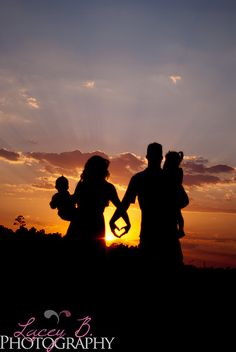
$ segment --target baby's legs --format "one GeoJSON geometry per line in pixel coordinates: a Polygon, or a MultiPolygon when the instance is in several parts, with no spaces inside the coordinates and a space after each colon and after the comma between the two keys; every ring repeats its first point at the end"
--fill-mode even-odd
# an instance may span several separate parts
{"type": "Polygon", "coordinates": [[[177,217],[178,229],[179,237],[181,237],[185,236],[184,229],[184,219],[182,215],[181,210],[178,210],[177,213],[177,217]]]}

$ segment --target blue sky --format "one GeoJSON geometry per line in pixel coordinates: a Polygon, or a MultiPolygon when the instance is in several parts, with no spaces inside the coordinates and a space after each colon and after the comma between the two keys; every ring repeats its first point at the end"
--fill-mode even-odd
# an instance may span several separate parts
{"type": "Polygon", "coordinates": [[[66,1],[2,0],[0,4],[0,45],[1,49],[0,66],[0,147],[12,150],[29,151],[51,151],[58,152],[79,149],[83,151],[103,150],[109,154],[128,151],[144,155],[147,144],[155,140],[161,142],[165,149],[183,149],[187,155],[201,155],[215,162],[226,162],[234,166],[236,162],[236,146],[235,137],[236,123],[235,114],[236,8],[235,1],[160,1],[70,0],[66,1]]]}

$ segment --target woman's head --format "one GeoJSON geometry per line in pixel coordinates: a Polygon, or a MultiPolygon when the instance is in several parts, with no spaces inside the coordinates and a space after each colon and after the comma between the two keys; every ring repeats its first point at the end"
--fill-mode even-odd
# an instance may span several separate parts
{"type": "Polygon", "coordinates": [[[165,159],[164,168],[178,168],[183,159],[184,155],[182,151],[178,152],[174,151],[170,151],[166,154],[165,159]]]}
{"type": "Polygon", "coordinates": [[[110,161],[98,155],[95,155],[88,159],[88,160],[85,165],[84,169],[81,176],[81,180],[84,181],[102,181],[108,178],[109,177],[109,173],[108,169],[110,161]]]}

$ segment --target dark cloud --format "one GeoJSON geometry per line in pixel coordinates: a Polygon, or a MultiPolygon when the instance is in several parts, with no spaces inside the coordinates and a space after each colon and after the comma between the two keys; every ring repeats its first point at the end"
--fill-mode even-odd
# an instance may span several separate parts
{"type": "Polygon", "coordinates": [[[187,161],[182,164],[185,171],[186,172],[191,174],[192,173],[205,173],[206,171],[206,166],[202,163],[197,162],[193,161],[187,161]]]}
{"type": "Polygon", "coordinates": [[[98,151],[90,153],[83,153],[78,150],[74,150],[76,151],[57,153],[47,153],[35,152],[27,153],[26,155],[31,158],[44,162],[51,164],[51,165],[59,168],[64,171],[68,169],[72,170],[76,168],[83,167],[86,162],[91,156],[95,155],[99,155],[105,158],[109,158],[108,157],[105,153],[98,151]]]}
{"type": "Polygon", "coordinates": [[[145,165],[144,160],[139,158],[135,155],[131,153],[125,153],[111,159],[110,170],[112,180],[116,183],[123,184],[127,184],[132,176],[134,174],[144,169],[145,165]]]}
{"type": "Polygon", "coordinates": [[[10,161],[18,161],[20,157],[20,154],[16,152],[5,150],[7,149],[0,149],[0,157],[1,157],[10,161]]]}
{"type": "Polygon", "coordinates": [[[231,167],[227,165],[217,165],[207,168],[207,172],[212,173],[231,173],[235,171],[234,168],[231,167]]]}
{"type": "Polygon", "coordinates": [[[184,184],[188,186],[193,186],[193,185],[197,186],[205,184],[215,184],[221,181],[219,177],[211,175],[203,175],[199,174],[193,175],[186,174],[184,177],[184,184]]]}
{"type": "Polygon", "coordinates": [[[142,170],[145,166],[144,160],[131,153],[124,153],[117,156],[111,158],[106,154],[100,151],[96,151],[91,153],[83,153],[78,150],[75,151],[59,153],[43,153],[37,152],[27,153],[27,157],[33,158],[43,163],[44,163],[45,172],[46,171],[52,174],[63,174],[69,176],[79,176],[77,170],[79,168],[83,168],[87,160],[94,155],[99,155],[110,160],[110,175],[112,182],[126,185],[129,181],[133,174],[137,172],[142,170]]]}
{"type": "MultiPolygon", "coordinates": [[[[45,172],[52,174],[63,174],[67,176],[80,177],[78,169],[83,169],[84,166],[87,160],[94,155],[99,155],[110,160],[110,167],[109,169],[111,182],[126,186],[133,174],[143,170],[146,166],[145,158],[141,158],[131,153],[124,153],[111,157],[109,157],[106,153],[99,151],[84,153],[78,150],[74,151],[58,153],[35,152],[25,153],[24,155],[29,158],[32,158],[38,161],[43,165],[45,172]]],[[[184,172],[184,184],[188,186],[197,186],[205,184],[228,183],[233,182],[235,171],[233,167],[223,164],[208,166],[208,160],[201,157],[193,157],[193,158],[185,160],[182,164],[184,172]]],[[[15,152],[4,149],[0,149],[0,156],[8,160],[16,161],[20,158],[20,154],[15,152]]],[[[49,185],[36,183],[35,187],[49,188],[49,185]]]]}
{"type": "Polygon", "coordinates": [[[217,173],[215,174],[224,173],[230,173],[234,172],[234,168],[230,166],[222,164],[219,164],[214,166],[208,167],[207,164],[208,161],[205,159],[198,159],[194,160],[188,160],[184,162],[183,163],[183,167],[187,173],[198,173],[203,174],[208,173],[212,174],[217,173]]]}
{"type": "Polygon", "coordinates": [[[190,186],[206,184],[227,183],[232,182],[232,175],[235,171],[233,167],[223,164],[219,164],[212,166],[208,167],[208,160],[201,158],[194,158],[189,160],[185,160],[182,164],[184,172],[184,184],[190,186]]]}

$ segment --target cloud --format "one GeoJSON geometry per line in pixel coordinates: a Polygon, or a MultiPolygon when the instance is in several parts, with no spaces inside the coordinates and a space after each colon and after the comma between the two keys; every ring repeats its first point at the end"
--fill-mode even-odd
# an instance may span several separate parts
{"type": "Polygon", "coordinates": [[[217,165],[207,168],[207,172],[212,173],[230,173],[235,172],[234,168],[230,166],[226,165],[222,165],[220,164],[218,165],[217,165]]]}
{"type": "Polygon", "coordinates": [[[38,141],[33,139],[24,139],[24,142],[27,144],[33,145],[37,145],[38,143],[38,141]]]}
{"type": "MultiPolygon", "coordinates": [[[[20,161],[28,165],[32,164],[33,161],[39,163],[42,171],[52,175],[64,174],[68,176],[78,177],[84,167],[87,160],[94,155],[99,155],[110,160],[110,177],[113,182],[122,186],[126,186],[133,175],[146,167],[146,159],[129,152],[109,157],[106,153],[99,151],[84,153],[78,150],[58,153],[37,152],[19,153],[4,149],[0,149],[0,157],[10,161],[20,161]]],[[[208,166],[208,162],[206,159],[199,157],[186,157],[183,163],[184,177],[184,184],[189,187],[194,186],[199,186],[209,184],[218,184],[235,183],[235,171],[233,167],[223,164],[208,166]]]]}
{"type": "Polygon", "coordinates": [[[22,88],[20,88],[19,91],[19,96],[25,101],[26,105],[34,109],[38,109],[40,108],[40,104],[38,100],[34,97],[29,94],[27,90],[28,89],[22,88]]]}
{"type": "Polygon", "coordinates": [[[112,180],[116,183],[120,184],[121,185],[127,184],[132,176],[136,173],[144,169],[145,165],[145,159],[143,159],[136,155],[132,153],[123,153],[121,154],[111,158],[110,171],[112,180]]]}
{"type": "Polygon", "coordinates": [[[7,159],[5,160],[12,161],[18,161],[20,158],[20,154],[16,152],[5,150],[7,149],[0,149],[0,158],[7,159]]]}
{"type": "MultiPolygon", "coordinates": [[[[46,197],[45,193],[54,190],[55,179],[62,174],[69,178],[70,182],[70,189],[72,193],[78,180],[87,160],[94,155],[99,155],[110,160],[110,176],[109,180],[115,185],[120,196],[122,197],[132,176],[136,173],[144,170],[147,165],[146,159],[132,153],[128,152],[110,156],[101,151],[97,151],[85,153],[78,150],[58,153],[36,152],[17,152],[0,148],[0,158],[11,164],[11,171],[15,178],[11,177],[12,186],[7,187],[8,180],[7,176],[8,168],[2,173],[2,192],[5,196],[14,197],[14,193],[20,195],[36,193],[46,197]],[[14,169],[16,163],[21,165],[19,169],[14,169]]],[[[192,156],[186,156],[183,164],[184,176],[184,184],[191,200],[187,210],[191,210],[202,211],[202,210],[213,211],[236,212],[236,185],[235,172],[234,168],[225,164],[208,165],[211,163],[202,157],[192,156]]]]}
{"type": "Polygon", "coordinates": [[[195,175],[190,175],[186,174],[184,177],[184,184],[188,186],[197,186],[205,184],[215,184],[219,182],[220,182],[220,178],[212,175],[203,175],[199,174],[195,175]]]}
{"type": "Polygon", "coordinates": [[[55,187],[55,186],[54,182],[50,181],[47,177],[39,177],[36,183],[32,184],[32,186],[39,189],[50,190],[54,189],[55,187]]]}
{"type": "Polygon", "coordinates": [[[187,172],[188,174],[197,173],[205,173],[206,167],[203,163],[199,163],[198,161],[190,161],[192,160],[184,162],[183,161],[182,165],[186,173],[187,172]]]}
{"type": "Polygon", "coordinates": [[[182,76],[178,75],[170,75],[169,78],[172,82],[172,83],[176,85],[178,82],[178,81],[182,80],[182,76]]]}
{"type": "Polygon", "coordinates": [[[83,153],[78,150],[74,150],[76,151],[57,153],[48,153],[36,152],[26,153],[28,158],[32,158],[41,162],[46,166],[48,171],[52,173],[56,170],[60,169],[61,171],[66,172],[74,171],[78,168],[82,168],[87,160],[94,155],[99,155],[105,158],[109,158],[105,153],[98,151],[93,152],[89,153],[83,153]]]}
{"type": "Polygon", "coordinates": [[[211,166],[208,166],[208,160],[200,157],[186,157],[182,164],[184,171],[184,183],[189,186],[194,186],[194,185],[198,186],[203,184],[229,183],[235,182],[233,176],[236,170],[232,167],[224,164],[219,164],[211,166]]]}
{"type": "Polygon", "coordinates": [[[33,97],[28,97],[26,101],[27,101],[27,105],[35,109],[39,109],[40,107],[39,101],[35,98],[33,97]]]}
{"type": "Polygon", "coordinates": [[[229,191],[225,193],[224,198],[224,200],[228,201],[229,202],[230,202],[235,199],[236,199],[236,193],[231,190],[229,190],[229,191]]]}
{"type": "Polygon", "coordinates": [[[35,96],[30,93],[32,89],[29,82],[27,88],[25,84],[21,84],[24,82],[24,78],[16,74],[12,74],[11,72],[0,70],[0,123],[5,125],[12,124],[29,124],[32,120],[32,110],[38,110],[40,107],[40,102],[35,96]]]}
{"type": "Polygon", "coordinates": [[[22,116],[17,113],[13,113],[5,112],[1,110],[0,111],[0,123],[5,124],[13,123],[14,124],[28,124],[32,121],[24,116],[22,116]]]}
{"type": "Polygon", "coordinates": [[[95,81],[85,81],[84,83],[83,81],[82,87],[89,89],[91,89],[95,88],[95,81]]]}
{"type": "Polygon", "coordinates": [[[39,162],[43,167],[44,171],[52,175],[59,175],[63,174],[67,176],[71,176],[77,178],[82,171],[87,160],[94,155],[99,155],[105,158],[110,160],[110,166],[109,168],[111,181],[115,183],[120,185],[121,188],[125,186],[126,187],[132,175],[144,169],[146,165],[145,160],[136,155],[132,153],[122,153],[122,154],[110,157],[106,154],[100,151],[96,151],[88,153],[83,153],[78,150],[69,152],[55,153],[29,152],[25,154],[26,158],[35,160],[39,162]]]}
{"type": "Polygon", "coordinates": [[[5,195],[6,196],[13,196],[17,195],[17,199],[27,199],[25,195],[26,194],[31,194],[35,192],[35,188],[28,184],[24,183],[20,184],[6,183],[5,184],[1,184],[1,193],[5,195]]]}
{"type": "MultiPolygon", "coordinates": [[[[110,160],[110,177],[111,181],[121,186],[127,186],[130,179],[134,174],[143,170],[147,164],[146,159],[129,152],[123,153],[117,155],[109,156],[105,153],[101,151],[97,151],[85,153],[78,150],[58,153],[36,152],[20,153],[4,149],[0,149],[0,157],[6,160],[16,162],[20,162],[26,165],[32,165],[35,161],[39,166],[40,170],[45,174],[57,175],[62,174],[77,178],[82,171],[87,160],[94,155],[99,155],[110,160]]],[[[184,185],[190,187],[211,184],[235,184],[235,169],[229,165],[221,164],[210,166],[208,166],[208,162],[206,159],[199,157],[186,157],[183,163],[184,179],[184,185]]]]}

